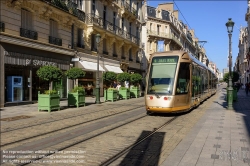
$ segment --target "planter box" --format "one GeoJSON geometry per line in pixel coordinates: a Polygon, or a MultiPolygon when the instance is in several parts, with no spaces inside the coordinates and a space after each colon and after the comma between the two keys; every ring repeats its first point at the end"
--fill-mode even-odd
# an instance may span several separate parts
{"type": "Polygon", "coordinates": [[[119,98],[126,99],[126,100],[130,98],[130,90],[128,89],[121,90],[120,88],[119,93],[119,98]]]}
{"type": "Polygon", "coordinates": [[[58,94],[40,94],[40,90],[38,93],[38,111],[43,110],[48,110],[48,112],[51,112],[51,110],[60,110],[60,95],[58,94]]]}
{"type": "Polygon", "coordinates": [[[119,94],[117,90],[106,90],[105,88],[104,93],[104,100],[107,101],[113,101],[111,102],[116,101],[118,100],[118,96],[119,94]]]}
{"type": "Polygon", "coordinates": [[[139,88],[132,88],[131,90],[130,88],[130,93],[131,97],[139,98],[140,96],[140,92],[139,88]]]}
{"type": "Polygon", "coordinates": [[[68,93],[68,106],[72,106],[72,105],[77,107],[78,109],[78,107],[84,105],[85,107],[85,93],[83,92],[77,92],[73,93],[68,93]]]}

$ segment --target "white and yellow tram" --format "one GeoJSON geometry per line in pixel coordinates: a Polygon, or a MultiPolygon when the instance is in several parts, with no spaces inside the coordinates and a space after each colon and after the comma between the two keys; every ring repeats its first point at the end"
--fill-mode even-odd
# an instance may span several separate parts
{"type": "Polygon", "coordinates": [[[182,51],[169,51],[165,52],[157,52],[152,54],[149,63],[149,69],[147,74],[145,94],[145,104],[147,113],[155,112],[162,113],[179,112],[188,111],[194,107],[198,106],[202,102],[208,98],[212,95],[216,93],[217,78],[215,74],[205,65],[199,61],[194,57],[186,52],[182,51]]]}

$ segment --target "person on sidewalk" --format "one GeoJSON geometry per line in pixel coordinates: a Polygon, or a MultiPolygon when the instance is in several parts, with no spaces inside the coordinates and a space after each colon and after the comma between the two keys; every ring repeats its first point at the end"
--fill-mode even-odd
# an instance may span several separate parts
{"type": "Polygon", "coordinates": [[[248,92],[250,87],[249,88],[249,83],[247,83],[246,82],[245,87],[246,96],[248,96],[248,92]]]}

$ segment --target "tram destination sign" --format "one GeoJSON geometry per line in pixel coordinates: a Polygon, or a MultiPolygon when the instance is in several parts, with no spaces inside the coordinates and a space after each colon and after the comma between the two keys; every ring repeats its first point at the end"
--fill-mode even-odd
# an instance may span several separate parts
{"type": "Polygon", "coordinates": [[[167,56],[163,57],[154,57],[152,61],[152,63],[177,63],[178,61],[178,57],[176,56],[172,57],[168,57],[167,56]]]}

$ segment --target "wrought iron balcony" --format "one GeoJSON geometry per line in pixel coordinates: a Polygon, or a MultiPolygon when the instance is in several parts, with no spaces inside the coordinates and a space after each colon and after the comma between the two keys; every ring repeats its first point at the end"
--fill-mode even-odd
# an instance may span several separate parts
{"type": "Polygon", "coordinates": [[[120,58],[125,60],[126,58],[127,57],[123,56],[120,58]]]}
{"type": "Polygon", "coordinates": [[[137,11],[137,10],[132,7],[132,4],[127,3],[129,2],[123,1],[125,2],[121,1],[121,6],[125,8],[124,9],[132,14],[137,18],[138,18],[137,11]]]}
{"type": "Polygon", "coordinates": [[[84,49],[85,47],[86,46],[81,43],[77,43],[77,47],[82,48],[84,49]]]}
{"type": "Polygon", "coordinates": [[[0,23],[0,32],[5,32],[5,23],[1,22],[0,23]]]}
{"type": "Polygon", "coordinates": [[[85,16],[86,18],[85,13],[86,12],[80,11],[82,10],[77,9],[77,15],[78,19],[84,22],[85,22],[85,16]]]}
{"type": "Polygon", "coordinates": [[[38,33],[34,31],[29,30],[22,28],[20,28],[20,36],[31,39],[36,40],[38,39],[38,33]]]}
{"type": "Polygon", "coordinates": [[[131,58],[129,58],[129,61],[133,61],[133,59],[131,58]]]}
{"type": "Polygon", "coordinates": [[[138,60],[136,60],[136,63],[140,63],[140,61],[138,60]]]}
{"type": "Polygon", "coordinates": [[[49,43],[52,44],[60,46],[62,46],[62,39],[53,37],[51,36],[49,36],[49,43]]]}
{"type": "Polygon", "coordinates": [[[103,54],[108,55],[108,51],[104,51],[103,49],[103,54]]]}
{"type": "Polygon", "coordinates": [[[113,54],[113,57],[118,57],[118,55],[117,54],[113,54]]]}
{"type": "Polygon", "coordinates": [[[94,13],[91,13],[86,15],[86,23],[88,24],[92,24],[104,29],[118,36],[123,37],[123,38],[131,41],[135,43],[136,44],[138,44],[138,40],[140,40],[135,36],[119,27],[108,21],[103,19],[103,18],[93,14],[94,13]]]}
{"type": "Polygon", "coordinates": [[[69,8],[67,7],[66,2],[68,0],[44,0],[46,1],[53,4],[55,6],[65,11],[69,11],[69,8]]]}

